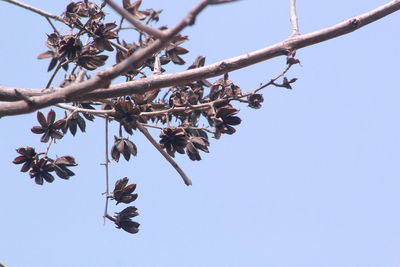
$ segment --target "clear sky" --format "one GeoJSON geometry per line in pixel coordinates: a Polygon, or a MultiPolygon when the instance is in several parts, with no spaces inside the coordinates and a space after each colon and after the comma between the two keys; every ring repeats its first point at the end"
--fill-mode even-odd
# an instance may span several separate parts
{"type": "MultiPolygon", "coordinates": [[[[178,154],[177,160],[193,181],[193,186],[186,187],[174,170],[138,132],[131,138],[138,145],[138,156],[131,162],[112,163],[110,171],[112,183],[125,176],[137,184],[138,199],[135,203],[141,214],[135,219],[141,223],[139,235],[131,235],[115,228],[112,223],[102,224],[104,180],[104,171],[100,163],[104,161],[103,122],[99,119],[87,125],[87,133],[68,136],[52,147],[53,155],[74,155],[79,165],[74,170],[77,174],[68,181],[57,179],[54,183],[38,186],[11,161],[16,155],[15,148],[29,145],[41,150],[45,147],[29,129],[37,123],[35,114],[0,119],[0,174],[0,261],[10,267],[138,266],[143,267],[209,266],[230,267],[250,266],[299,267],[400,267],[400,147],[398,63],[400,13],[396,13],[351,34],[300,50],[297,54],[303,65],[294,67],[287,76],[298,78],[293,90],[271,87],[264,91],[265,102],[261,111],[238,105],[242,122],[234,135],[211,141],[210,154],[202,154],[202,162],[193,162],[178,154]]],[[[289,1],[244,0],[232,4],[207,8],[198,18],[195,26],[184,31],[191,39],[184,46],[192,51],[183,58],[190,64],[198,54],[207,56],[207,64],[258,49],[282,40],[290,34],[289,1]]],[[[44,18],[0,1],[1,45],[0,54],[1,64],[0,85],[43,88],[51,74],[46,72],[48,61],[35,59],[37,55],[46,50],[44,42],[51,29],[44,18]]],[[[346,1],[298,1],[298,9],[300,32],[305,33],[335,24],[388,2],[384,0],[346,1]]],[[[231,73],[230,77],[245,91],[253,89],[280,73],[285,66],[286,58],[282,57],[231,73]]],[[[177,1],[143,0],[144,8],[165,9],[161,16],[161,24],[173,25],[198,1],[177,1]]],[[[59,15],[69,1],[30,0],[25,2],[59,15]]],[[[109,212],[123,209],[112,204],[109,212]]],[[[64,113],[58,109],[59,118],[64,113]]]]}

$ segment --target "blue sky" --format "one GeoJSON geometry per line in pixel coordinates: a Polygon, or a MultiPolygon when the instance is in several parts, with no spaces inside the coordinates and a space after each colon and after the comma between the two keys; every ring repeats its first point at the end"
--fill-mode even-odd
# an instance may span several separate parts
{"type": "MultiPolygon", "coordinates": [[[[16,155],[15,148],[29,145],[41,150],[45,147],[29,129],[37,124],[35,114],[0,119],[0,161],[2,166],[0,204],[0,261],[11,267],[37,266],[44,267],[85,266],[187,266],[334,267],[394,267],[400,265],[400,196],[398,192],[400,184],[400,145],[398,73],[399,14],[395,13],[352,34],[299,50],[297,54],[303,65],[293,67],[287,77],[298,77],[293,90],[269,87],[263,91],[265,101],[262,110],[252,110],[240,104],[242,122],[234,135],[211,141],[210,154],[203,154],[202,162],[192,162],[179,154],[176,159],[193,181],[193,186],[187,188],[173,169],[138,132],[131,139],[138,145],[138,157],[129,162],[111,163],[111,182],[126,176],[137,184],[140,233],[134,236],[114,228],[112,223],[102,224],[104,180],[103,122],[99,119],[88,125],[86,134],[78,133],[76,137],[68,136],[52,147],[53,155],[73,154],[79,164],[74,170],[77,174],[68,181],[57,179],[54,183],[38,186],[10,162],[16,155]]],[[[283,40],[290,34],[289,1],[245,0],[232,4],[207,8],[199,17],[195,26],[184,31],[191,39],[184,46],[192,51],[183,57],[189,64],[199,55],[205,55],[210,63],[252,51],[283,40]]],[[[42,88],[51,74],[46,72],[48,61],[39,61],[35,57],[45,50],[44,42],[51,29],[44,18],[1,1],[0,6],[0,21],[3,25],[0,55],[2,66],[0,85],[42,88]]],[[[300,32],[305,33],[343,21],[387,2],[383,0],[345,1],[326,1],[297,1],[300,32]]],[[[251,90],[280,73],[285,66],[285,58],[281,57],[233,73],[229,76],[245,91],[251,90]]],[[[161,24],[174,25],[197,1],[157,1],[143,0],[143,7],[162,9],[161,24]]],[[[25,2],[59,15],[69,1],[30,0],[25,2]]],[[[123,209],[112,204],[109,212],[123,209]]],[[[64,113],[58,109],[58,117],[64,113]]]]}

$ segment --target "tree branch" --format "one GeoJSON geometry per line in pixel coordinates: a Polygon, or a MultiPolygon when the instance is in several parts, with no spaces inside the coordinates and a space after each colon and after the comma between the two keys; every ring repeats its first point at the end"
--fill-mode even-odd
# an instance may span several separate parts
{"type": "Polygon", "coordinates": [[[290,0],[290,19],[292,27],[292,32],[291,36],[295,36],[299,35],[298,19],[296,9],[296,0],[290,0]]]}
{"type": "Polygon", "coordinates": [[[14,0],[0,0],[2,1],[10,3],[23,8],[31,11],[45,17],[54,19],[62,22],[63,21],[61,17],[58,16],[47,12],[37,8],[31,6],[21,2],[14,0]]]}
{"type": "MultiPolygon", "coordinates": [[[[38,90],[32,89],[18,89],[19,92],[28,96],[38,105],[31,107],[24,101],[20,97],[15,94],[14,87],[0,87],[0,101],[11,101],[20,100],[13,103],[5,103],[0,105],[0,116],[14,115],[27,113],[48,106],[68,100],[79,100],[102,99],[132,94],[140,94],[158,88],[162,88],[175,85],[180,85],[195,81],[218,76],[234,70],[240,69],[279,56],[286,55],[291,51],[315,44],[347,34],[356,30],[370,23],[378,20],[400,9],[400,0],[394,0],[373,10],[330,27],[306,34],[291,37],[281,42],[265,48],[236,57],[228,59],[206,66],[177,73],[151,76],[143,79],[113,85],[106,89],[102,89],[94,90],[93,86],[95,85],[97,76],[88,81],[65,88],[65,89],[74,91],[69,87],[73,87],[76,91],[80,87],[79,93],[70,95],[68,99],[61,97],[57,97],[57,91],[46,95],[38,96],[38,90]],[[37,95],[32,97],[31,93],[37,95]]],[[[193,22],[193,18],[207,5],[206,1],[202,1],[199,5],[192,10],[182,21],[169,31],[168,35],[172,33],[178,32],[186,26],[193,22]]],[[[112,77],[126,67],[140,58],[144,57],[144,49],[122,62],[126,65],[125,66],[117,65],[118,70],[114,72],[114,67],[102,72],[110,72],[114,75],[107,74],[108,77],[112,77]]],[[[157,48],[161,47],[160,40],[155,41],[157,48]]]]}

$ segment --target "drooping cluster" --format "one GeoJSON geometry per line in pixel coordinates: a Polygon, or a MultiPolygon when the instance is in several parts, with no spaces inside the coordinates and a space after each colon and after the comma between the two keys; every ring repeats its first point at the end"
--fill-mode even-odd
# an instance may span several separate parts
{"type": "MultiPolygon", "coordinates": [[[[137,199],[138,195],[133,193],[136,188],[136,184],[128,184],[129,180],[126,176],[124,178],[117,180],[115,184],[115,187],[111,196],[112,199],[116,201],[116,205],[120,203],[129,204],[137,199]]],[[[116,214],[112,219],[118,228],[121,228],[127,232],[134,234],[138,232],[140,224],[130,219],[139,215],[135,206],[130,206],[120,212],[114,213],[116,214]]]]}

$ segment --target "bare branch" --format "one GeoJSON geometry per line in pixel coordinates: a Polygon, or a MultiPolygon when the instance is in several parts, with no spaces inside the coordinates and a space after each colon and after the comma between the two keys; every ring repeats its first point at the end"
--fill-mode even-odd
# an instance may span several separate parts
{"type": "Polygon", "coordinates": [[[154,139],[148,131],[141,123],[137,122],[137,127],[145,136],[150,142],[166,159],[175,169],[180,175],[187,186],[192,185],[192,182],[189,178],[169,154],[162,149],[159,143],[155,140],[154,139]]]}
{"type": "Polygon", "coordinates": [[[299,35],[298,19],[296,9],[296,0],[290,0],[290,19],[292,27],[292,32],[291,37],[299,35]]]}
{"type": "MultiPolygon", "coordinates": [[[[32,108],[16,94],[13,87],[0,87],[0,101],[11,101],[20,100],[13,103],[5,103],[0,105],[0,116],[14,115],[27,113],[41,108],[70,100],[79,100],[102,99],[132,94],[140,94],[158,88],[162,88],[174,85],[180,85],[195,81],[218,76],[222,74],[246,67],[279,56],[286,55],[291,51],[295,50],[344,35],[354,31],[370,23],[380,19],[400,9],[400,0],[394,0],[373,10],[330,27],[326,28],[310,33],[291,37],[281,42],[265,48],[206,66],[177,73],[160,75],[156,75],[142,79],[120,84],[113,85],[106,89],[94,90],[99,88],[99,81],[103,81],[98,75],[90,80],[64,88],[69,92],[74,92],[65,97],[65,93],[60,93],[57,88],[54,93],[38,96],[38,90],[32,90],[24,89],[19,91],[27,96],[36,95],[31,98],[38,104],[32,108]]],[[[156,51],[162,47],[165,43],[160,40],[156,40],[153,45],[134,54],[126,60],[122,62],[114,67],[101,72],[110,79],[122,72],[133,64],[148,56],[151,52],[156,51]]],[[[168,31],[168,36],[178,32],[185,27],[193,22],[194,17],[207,6],[207,1],[202,1],[199,5],[194,8],[185,18],[172,29],[168,31]]]]}
{"type": "Polygon", "coordinates": [[[14,0],[1,0],[15,5],[31,11],[45,17],[54,19],[62,22],[63,20],[58,16],[47,12],[37,8],[31,6],[21,2],[14,0]]]}

